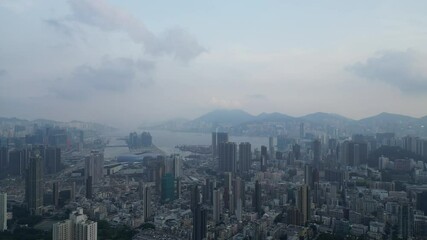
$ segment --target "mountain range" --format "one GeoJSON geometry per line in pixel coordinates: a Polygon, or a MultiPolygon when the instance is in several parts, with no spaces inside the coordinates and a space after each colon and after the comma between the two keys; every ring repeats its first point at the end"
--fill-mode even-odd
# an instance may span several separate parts
{"type": "Polygon", "coordinates": [[[281,113],[276,112],[272,113],[262,113],[258,115],[254,115],[238,109],[232,110],[219,109],[205,114],[195,119],[184,122],[181,121],[177,129],[173,129],[160,125],[154,127],[163,129],[185,131],[208,132],[218,130],[216,129],[227,131],[239,135],[249,134],[258,135],[277,134],[277,131],[285,131],[285,133],[293,132],[296,134],[299,130],[299,124],[304,123],[306,127],[314,131],[332,131],[336,129],[349,133],[354,133],[371,134],[379,132],[394,132],[399,135],[411,134],[412,135],[427,136],[427,116],[419,118],[397,114],[383,112],[377,115],[357,120],[351,119],[337,114],[331,113],[318,112],[299,117],[295,117],[281,113]]]}

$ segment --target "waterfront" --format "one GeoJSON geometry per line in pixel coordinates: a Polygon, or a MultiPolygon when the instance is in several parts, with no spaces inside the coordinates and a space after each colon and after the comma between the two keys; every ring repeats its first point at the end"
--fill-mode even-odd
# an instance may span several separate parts
{"type": "MultiPolygon", "coordinates": [[[[153,140],[153,144],[163,151],[167,154],[180,154],[184,156],[190,153],[188,152],[183,152],[174,146],[181,145],[210,145],[212,140],[211,134],[207,133],[183,132],[177,132],[161,130],[147,130],[152,136],[153,140]]],[[[243,142],[247,142],[251,143],[253,149],[260,149],[261,145],[268,146],[268,138],[264,137],[229,136],[230,141],[238,143],[243,142]]],[[[114,159],[118,155],[131,153],[127,147],[115,147],[113,148],[106,148],[104,152],[105,157],[106,161],[114,159]]],[[[126,141],[119,139],[127,137],[126,133],[122,133],[115,136],[109,136],[110,141],[108,145],[126,145],[126,141]]],[[[139,134],[144,131],[138,131],[139,134]]]]}

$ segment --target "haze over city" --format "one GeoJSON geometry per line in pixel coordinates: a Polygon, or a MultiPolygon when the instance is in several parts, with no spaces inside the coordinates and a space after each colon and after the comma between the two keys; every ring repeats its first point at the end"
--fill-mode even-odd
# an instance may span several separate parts
{"type": "Polygon", "coordinates": [[[0,240],[355,240],[426,240],[427,233],[427,1],[369,0],[350,1],[334,0],[311,1],[303,0],[170,1],[160,0],[0,0],[0,240]]]}
{"type": "Polygon", "coordinates": [[[144,124],[176,118],[192,119],[216,109],[241,109],[253,114],[265,112],[279,112],[299,117],[314,112],[331,112],[358,120],[384,111],[419,117],[427,115],[425,104],[427,100],[427,31],[426,1],[356,1],[352,2],[334,1],[232,1],[132,1],[80,0],[56,1],[0,0],[0,115],[4,117],[17,117],[30,119],[45,118],[63,121],[78,120],[98,122],[117,127],[124,125],[134,127],[144,124]]]}

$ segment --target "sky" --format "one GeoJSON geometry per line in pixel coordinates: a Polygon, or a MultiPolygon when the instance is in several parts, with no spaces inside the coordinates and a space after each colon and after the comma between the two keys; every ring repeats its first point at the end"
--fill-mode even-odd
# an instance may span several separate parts
{"type": "Polygon", "coordinates": [[[253,114],[278,111],[295,117],[319,111],[339,114],[354,119],[359,119],[383,112],[397,113],[418,117],[427,115],[427,17],[427,1],[362,0],[356,1],[327,0],[323,1],[247,0],[226,1],[102,0],[0,0],[0,116],[31,119],[44,118],[62,121],[79,120],[103,123],[113,126],[136,126],[178,118],[192,119],[216,109],[241,109],[253,114]]]}

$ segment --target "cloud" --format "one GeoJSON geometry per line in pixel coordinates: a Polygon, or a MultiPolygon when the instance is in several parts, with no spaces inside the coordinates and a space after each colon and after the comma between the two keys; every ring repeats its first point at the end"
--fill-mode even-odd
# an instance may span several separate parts
{"type": "Polygon", "coordinates": [[[389,51],[383,52],[374,57],[368,58],[365,63],[359,62],[348,67],[347,70],[360,77],[370,80],[384,82],[397,88],[406,93],[423,93],[427,92],[427,75],[422,73],[417,67],[420,60],[414,52],[409,50],[404,52],[396,51],[389,51]]]}
{"type": "Polygon", "coordinates": [[[43,21],[46,24],[50,27],[56,31],[60,33],[68,36],[72,36],[73,30],[70,26],[67,25],[66,21],[61,20],[57,19],[47,19],[43,21]]]}
{"type": "Polygon", "coordinates": [[[33,1],[23,0],[0,0],[0,7],[3,7],[7,9],[16,13],[20,14],[24,13],[28,11],[33,7],[34,3],[33,1]]]}
{"type": "MultiPolygon", "coordinates": [[[[96,27],[104,31],[119,31],[127,33],[131,39],[135,42],[143,45],[146,52],[154,56],[169,55],[184,61],[188,61],[196,57],[206,50],[196,41],[196,39],[183,29],[176,27],[166,31],[158,36],[153,33],[139,20],[125,11],[110,4],[104,0],[69,0],[72,12],[72,16],[67,19],[70,21],[80,23],[96,27]]],[[[48,22],[48,24],[53,24],[58,29],[57,22],[48,22]]]]}
{"type": "Polygon", "coordinates": [[[262,94],[249,94],[251,95],[247,95],[247,98],[254,100],[266,100],[267,98],[267,96],[262,94]]]}
{"type": "Polygon", "coordinates": [[[0,69],[0,77],[2,77],[6,75],[7,73],[7,71],[3,69],[0,69]]]}
{"type": "Polygon", "coordinates": [[[148,86],[152,81],[151,74],[155,67],[154,62],[143,60],[134,60],[127,58],[122,58],[112,59],[104,58],[100,66],[96,67],[85,65],[80,65],[73,70],[70,78],[65,80],[58,79],[52,90],[60,97],[70,99],[86,98],[96,92],[100,92],[121,93],[125,92],[130,88],[137,84],[141,86],[148,86]]]}

